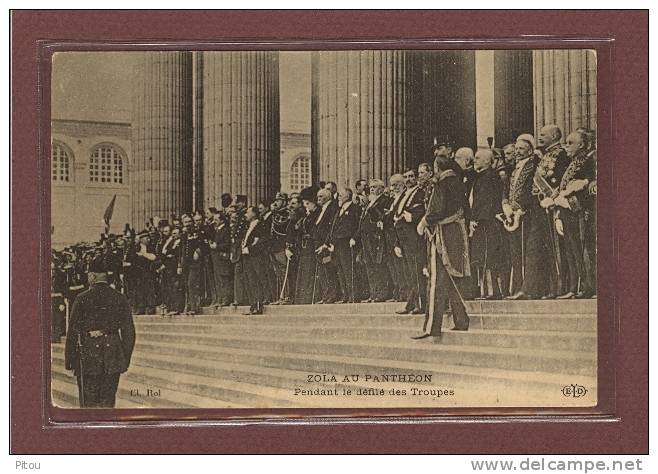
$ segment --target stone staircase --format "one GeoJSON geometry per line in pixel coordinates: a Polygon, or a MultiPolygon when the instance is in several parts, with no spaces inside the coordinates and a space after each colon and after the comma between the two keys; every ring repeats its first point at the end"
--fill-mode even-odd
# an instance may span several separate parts
{"type": "MultiPolygon", "coordinates": [[[[467,303],[471,326],[468,332],[453,332],[451,319],[445,317],[441,338],[411,339],[422,327],[423,316],[395,315],[400,303],[325,305],[266,306],[265,315],[243,316],[244,308],[206,309],[201,316],[136,316],[137,342],[130,369],[122,376],[116,407],[202,408],[429,407],[583,407],[596,405],[597,371],[596,300],[572,300],[568,301],[481,301],[467,303]],[[587,388],[587,394],[577,397],[563,395],[562,387],[573,384],[587,388]],[[383,375],[413,375],[412,381],[384,380],[383,375]]],[[[52,344],[52,393],[56,406],[76,407],[77,391],[74,378],[63,367],[63,344],[52,344]]]]}

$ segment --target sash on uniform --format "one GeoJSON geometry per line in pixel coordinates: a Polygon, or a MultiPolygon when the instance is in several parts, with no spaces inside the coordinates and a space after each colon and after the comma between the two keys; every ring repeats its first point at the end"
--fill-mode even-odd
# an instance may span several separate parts
{"type": "Polygon", "coordinates": [[[464,212],[461,208],[458,212],[439,221],[435,229],[432,233],[432,245],[436,247],[438,254],[441,255],[442,262],[449,274],[454,277],[471,277],[470,264],[468,233],[464,216],[464,212]],[[463,267],[463,271],[459,271],[451,261],[448,246],[446,242],[446,227],[451,224],[457,224],[458,226],[463,248],[462,251],[463,267]]]}

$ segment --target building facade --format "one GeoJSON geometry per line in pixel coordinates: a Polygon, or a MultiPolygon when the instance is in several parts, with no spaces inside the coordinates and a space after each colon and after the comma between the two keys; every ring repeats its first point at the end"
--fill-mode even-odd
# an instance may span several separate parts
{"type": "Polygon", "coordinates": [[[126,223],[131,223],[131,201],[132,197],[130,181],[132,172],[131,147],[131,127],[129,123],[118,123],[63,120],[52,120],[51,126],[51,238],[53,247],[58,248],[81,241],[96,241],[104,230],[102,219],[105,211],[112,198],[116,195],[113,217],[111,221],[111,233],[121,233],[126,223]]]}
{"type": "Polygon", "coordinates": [[[126,222],[140,230],[148,218],[217,206],[222,193],[247,194],[250,203],[271,199],[277,191],[298,191],[312,182],[335,181],[341,186],[353,186],[358,178],[385,178],[432,159],[430,148],[434,140],[448,139],[457,147],[503,147],[521,133],[535,133],[542,125],[556,123],[565,135],[581,126],[595,129],[597,116],[596,55],[589,50],[412,51],[370,51],[324,51],[311,53],[310,133],[281,129],[279,106],[279,53],[274,51],[229,52],[144,52],[136,63],[133,80],[132,123],[53,121],[52,146],[53,210],[53,244],[95,238],[102,229],[101,214],[114,194],[118,195],[111,231],[121,230],[126,222]]]}

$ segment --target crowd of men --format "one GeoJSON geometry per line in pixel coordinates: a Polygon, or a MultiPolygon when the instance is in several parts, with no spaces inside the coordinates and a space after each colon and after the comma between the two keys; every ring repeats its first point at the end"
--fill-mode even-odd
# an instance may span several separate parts
{"type": "Polygon", "coordinates": [[[463,301],[467,299],[559,299],[596,297],[596,139],[593,131],[579,128],[565,137],[556,125],[545,125],[536,138],[526,133],[502,149],[453,149],[451,142],[435,143],[426,163],[383,179],[358,180],[353,189],[322,182],[289,195],[278,192],[272,201],[248,205],[248,196],[223,194],[219,207],[150,221],[139,234],[127,226],[123,235],[104,235],[97,243],[76,245],[53,253],[53,283],[54,339],[64,333],[63,315],[76,294],[86,288],[86,266],[101,254],[105,260],[110,285],[126,294],[134,314],[197,314],[202,306],[249,305],[249,314],[262,314],[264,304],[308,304],[397,301],[406,303],[398,313],[427,314],[423,337],[439,333],[444,310],[452,311],[456,331],[469,329],[463,301]]]}

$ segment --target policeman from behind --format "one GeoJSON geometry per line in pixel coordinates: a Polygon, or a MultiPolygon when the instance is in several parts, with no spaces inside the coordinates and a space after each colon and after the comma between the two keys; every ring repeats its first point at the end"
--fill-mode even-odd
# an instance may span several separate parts
{"type": "Polygon", "coordinates": [[[102,258],[95,258],[89,266],[88,277],[90,288],[78,296],[72,306],[69,329],[66,340],[65,355],[66,370],[73,370],[78,382],[80,406],[92,408],[114,408],[120,375],[128,369],[135,342],[135,329],[129,303],[126,297],[109,286],[107,279],[107,269],[102,258]]]}

